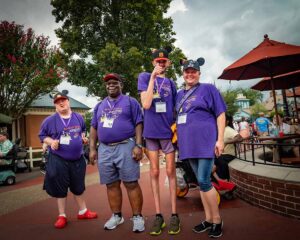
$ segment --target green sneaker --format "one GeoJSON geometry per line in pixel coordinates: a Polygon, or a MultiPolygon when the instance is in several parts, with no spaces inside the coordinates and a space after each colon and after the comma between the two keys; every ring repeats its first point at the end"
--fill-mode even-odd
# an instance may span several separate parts
{"type": "Polygon", "coordinates": [[[180,231],[180,220],[178,216],[174,215],[175,216],[171,216],[170,221],[168,232],[169,234],[174,235],[178,234],[180,231]]]}
{"type": "Polygon", "coordinates": [[[166,227],[166,225],[163,218],[164,217],[156,216],[150,231],[150,235],[160,235],[162,233],[162,229],[166,227]]]}

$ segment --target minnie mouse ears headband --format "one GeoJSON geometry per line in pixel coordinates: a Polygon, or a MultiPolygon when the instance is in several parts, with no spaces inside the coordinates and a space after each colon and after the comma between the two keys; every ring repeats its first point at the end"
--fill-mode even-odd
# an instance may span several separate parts
{"type": "Polygon", "coordinates": [[[200,71],[200,66],[204,65],[205,61],[205,59],[201,57],[196,60],[197,61],[192,60],[180,59],[180,63],[183,67],[183,71],[184,71],[188,68],[192,68],[198,71],[200,71]]]}
{"type": "Polygon", "coordinates": [[[168,60],[169,58],[168,59],[169,54],[172,50],[172,48],[168,46],[167,47],[159,49],[152,49],[152,56],[153,60],[157,61],[162,60],[168,60]]]}

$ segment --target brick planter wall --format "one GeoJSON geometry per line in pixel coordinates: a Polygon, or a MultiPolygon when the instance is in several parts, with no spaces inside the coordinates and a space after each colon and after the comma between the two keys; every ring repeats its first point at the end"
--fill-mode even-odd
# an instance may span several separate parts
{"type": "Polygon", "coordinates": [[[238,197],[244,200],[249,203],[263,208],[279,214],[295,218],[300,219],[300,183],[287,182],[276,180],[269,178],[246,173],[238,171],[234,169],[230,168],[230,175],[233,182],[237,184],[237,189],[236,193],[238,197]]]}

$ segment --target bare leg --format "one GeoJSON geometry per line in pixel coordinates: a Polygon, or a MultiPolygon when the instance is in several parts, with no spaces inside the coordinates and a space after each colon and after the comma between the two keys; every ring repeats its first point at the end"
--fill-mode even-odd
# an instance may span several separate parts
{"type": "Polygon", "coordinates": [[[171,153],[166,154],[166,173],[168,177],[169,183],[169,187],[171,200],[172,212],[173,214],[177,213],[176,204],[176,191],[177,185],[176,178],[175,159],[175,152],[171,152],[171,153]]]}
{"type": "Polygon", "coordinates": [[[83,198],[83,194],[79,195],[74,195],[74,199],[75,199],[78,205],[80,211],[86,209],[86,204],[84,199],[83,198]]]}
{"type": "Polygon", "coordinates": [[[107,194],[110,207],[113,213],[116,213],[121,212],[122,204],[122,192],[120,186],[120,181],[117,181],[113,183],[107,185],[107,194]]]}
{"type": "Polygon", "coordinates": [[[140,186],[137,181],[133,182],[123,182],[126,188],[128,196],[131,206],[133,214],[134,215],[136,215],[141,214],[143,202],[143,197],[142,192],[140,186]]]}
{"type": "Polygon", "coordinates": [[[58,206],[59,215],[65,214],[66,202],[66,197],[64,198],[57,198],[57,202],[58,206]]]}
{"type": "Polygon", "coordinates": [[[221,221],[217,200],[217,194],[215,188],[212,188],[212,189],[206,192],[204,192],[200,191],[200,195],[203,203],[205,213],[206,221],[216,223],[220,223],[221,221]]]}
{"type": "Polygon", "coordinates": [[[159,164],[158,151],[148,151],[148,155],[150,162],[150,174],[151,186],[155,204],[156,214],[161,213],[160,202],[160,196],[159,179],[159,175],[160,171],[159,164]]]}

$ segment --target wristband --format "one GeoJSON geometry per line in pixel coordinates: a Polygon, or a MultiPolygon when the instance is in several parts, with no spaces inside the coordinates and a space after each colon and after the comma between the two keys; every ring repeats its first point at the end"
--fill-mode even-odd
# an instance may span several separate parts
{"type": "Polygon", "coordinates": [[[141,149],[143,148],[142,144],[135,144],[135,146],[141,149]]]}

